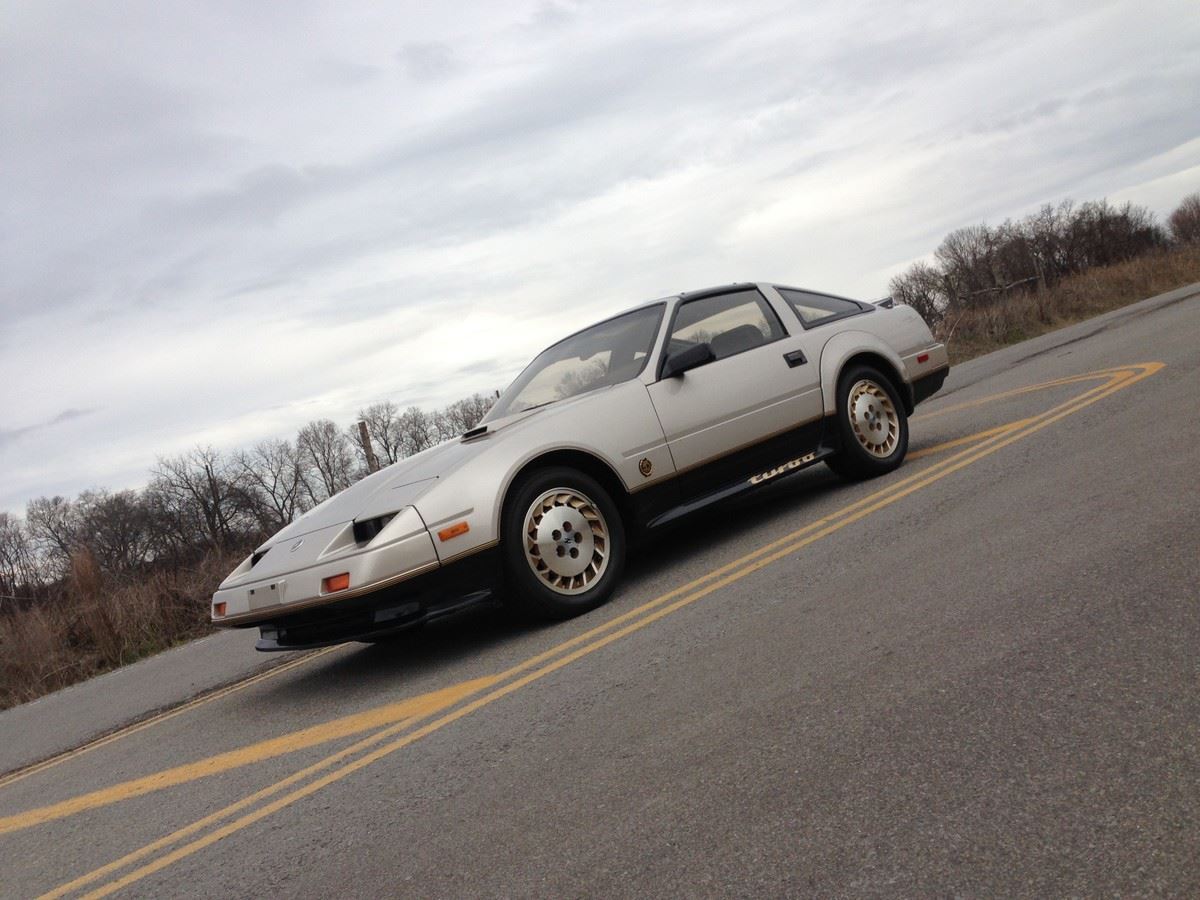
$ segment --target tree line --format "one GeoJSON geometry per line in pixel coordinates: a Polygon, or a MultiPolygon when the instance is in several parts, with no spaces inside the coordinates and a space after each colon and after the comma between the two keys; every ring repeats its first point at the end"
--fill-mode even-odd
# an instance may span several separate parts
{"type": "MultiPolygon", "coordinates": [[[[73,561],[84,555],[104,576],[121,576],[191,565],[211,555],[250,549],[301,514],[369,473],[368,453],[357,422],[346,429],[325,418],[305,424],[292,439],[270,439],[227,453],[202,445],[180,455],[158,458],[148,483],[142,490],[88,490],[73,498],[42,496],[28,502],[24,518],[0,511],[0,606],[25,603],[47,596],[72,570],[73,561]]],[[[495,401],[490,395],[474,394],[432,412],[413,406],[403,409],[388,400],[359,410],[375,457],[386,466],[473,429],[495,401]]]]}
{"type": "Polygon", "coordinates": [[[946,236],[934,252],[932,261],[918,261],[890,281],[891,297],[917,309],[932,326],[1014,294],[1048,289],[1071,275],[1129,260],[1157,250],[1200,240],[1200,192],[1187,196],[1163,227],[1147,208],[1128,203],[1117,207],[1104,200],[1075,204],[1070,200],[1042,206],[1037,212],[1018,220],[1007,220],[997,226],[979,224],[957,229],[946,236]]]}

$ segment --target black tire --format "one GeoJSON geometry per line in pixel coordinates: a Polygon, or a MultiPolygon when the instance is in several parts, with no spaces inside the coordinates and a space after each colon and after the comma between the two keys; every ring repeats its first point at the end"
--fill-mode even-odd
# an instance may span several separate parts
{"type": "Polygon", "coordinates": [[[622,574],[626,549],[625,531],[618,509],[606,490],[590,476],[565,466],[537,470],[522,477],[509,492],[503,513],[501,549],[509,604],[529,617],[546,620],[564,620],[594,609],[609,599],[622,574]],[[582,565],[588,567],[576,575],[565,575],[582,565]]]}
{"type": "Polygon", "coordinates": [[[844,371],[838,380],[836,423],[839,441],[838,453],[826,460],[829,467],[844,479],[855,480],[873,478],[895,470],[902,464],[908,449],[909,430],[906,412],[896,388],[890,379],[874,368],[866,365],[854,365],[844,371]]]}

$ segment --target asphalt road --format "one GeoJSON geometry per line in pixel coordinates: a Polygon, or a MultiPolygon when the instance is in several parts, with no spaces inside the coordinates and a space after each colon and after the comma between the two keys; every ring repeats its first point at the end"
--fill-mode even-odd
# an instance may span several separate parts
{"type": "MultiPolygon", "coordinates": [[[[869,484],[843,485],[822,467],[772,487],[746,502],[686,523],[632,560],[625,586],[605,609],[555,627],[520,628],[485,610],[384,647],[348,646],[299,658],[75,752],[0,779],[0,896],[120,892],[144,896],[782,896],[1200,895],[1200,292],[1199,285],[963,365],[912,422],[911,460],[898,472],[869,484]]],[[[72,708],[92,732],[105,714],[123,721],[166,703],[149,683],[139,712],[137,680],[155,677],[151,667],[106,683],[121,695],[82,690],[0,716],[0,739],[26,761],[62,751],[72,708]]],[[[238,678],[263,662],[213,653],[208,683],[238,678]]]]}

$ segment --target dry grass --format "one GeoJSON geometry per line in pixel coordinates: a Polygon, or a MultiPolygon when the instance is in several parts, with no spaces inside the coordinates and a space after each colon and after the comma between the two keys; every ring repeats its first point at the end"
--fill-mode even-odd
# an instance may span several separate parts
{"type": "Polygon", "coordinates": [[[212,557],[195,567],[107,581],[88,553],[75,556],[70,573],[61,595],[0,616],[0,709],[8,708],[210,632],[208,613],[212,589],[240,560],[230,557],[212,557]]]}
{"type": "Polygon", "coordinates": [[[1065,280],[1045,291],[1014,295],[988,305],[967,311],[958,318],[950,317],[938,326],[939,337],[947,342],[952,364],[960,362],[1200,280],[1200,243],[1148,255],[1127,262],[1092,270],[1065,280]]]}

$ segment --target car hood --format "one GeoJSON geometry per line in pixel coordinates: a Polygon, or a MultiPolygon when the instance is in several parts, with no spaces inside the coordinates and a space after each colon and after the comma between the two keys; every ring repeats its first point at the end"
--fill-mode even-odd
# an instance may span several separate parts
{"type": "Polygon", "coordinates": [[[498,433],[518,429],[521,423],[534,416],[559,412],[561,408],[575,404],[572,399],[550,406],[518,413],[487,423],[487,433],[471,440],[455,438],[390,465],[364,478],[313,508],[265,542],[260,550],[285,540],[292,539],[335,525],[390,514],[412,505],[440,479],[448,476],[478,454],[486,452],[498,433]]]}

